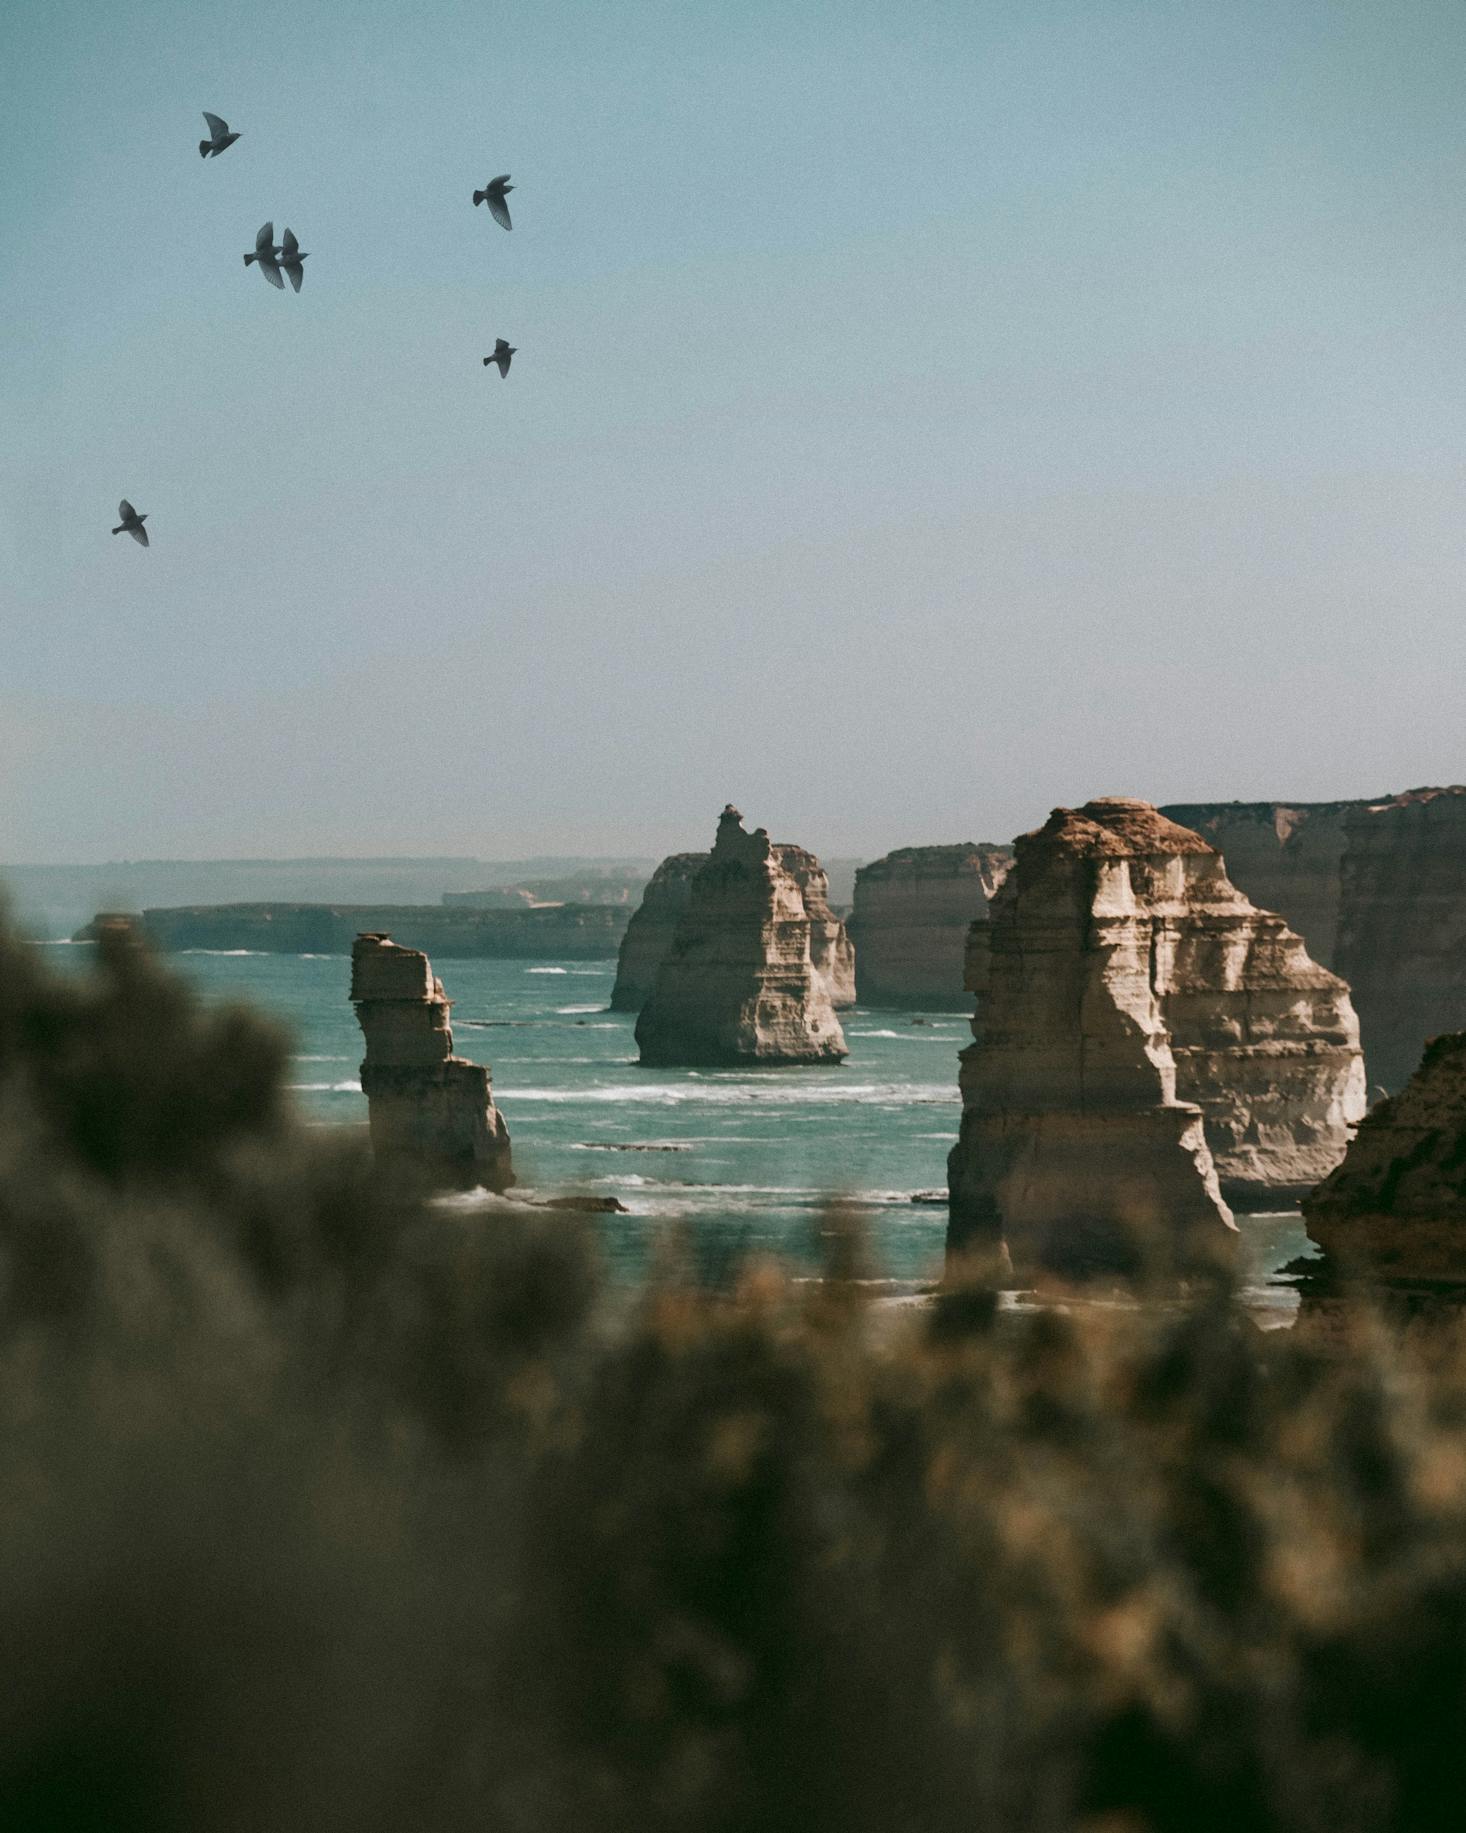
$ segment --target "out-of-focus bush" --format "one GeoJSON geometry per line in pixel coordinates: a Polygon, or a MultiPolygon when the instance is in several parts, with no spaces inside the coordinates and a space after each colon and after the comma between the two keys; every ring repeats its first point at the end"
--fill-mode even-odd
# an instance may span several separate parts
{"type": "Polygon", "coordinates": [[[282,1092],[280,1039],[249,1014],[203,1010],[120,933],[105,937],[94,976],[58,981],[29,949],[0,938],[0,1827],[159,1832],[271,1828],[897,1833],[1278,1829],[1293,1833],[1425,1833],[1459,1823],[1466,1678],[1466,1359],[1448,1335],[1407,1350],[1359,1311],[1352,1343],[1326,1353],[1288,1332],[1259,1333],[1223,1289],[1184,1305],[1004,1313],[981,1291],[901,1314],[864,1304],[853,1232],[832,1214],[829,1278],[811,1288],[756,1266],[720,1295],[668,1274],[632,1301],[598,1294],[583,1228],[573,1217],[390,1200],[357,1150],[297,1124],[282,1092]]]}

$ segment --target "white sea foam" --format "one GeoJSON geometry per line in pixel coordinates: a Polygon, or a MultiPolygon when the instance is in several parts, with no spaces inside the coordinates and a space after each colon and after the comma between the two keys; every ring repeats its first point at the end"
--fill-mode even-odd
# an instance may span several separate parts
{"type": "Polygon", "coordinates": [[[582,1015],[602,1012],[605,1008],[599,1002],[589,1004],[575,1004],[559,1007],[554,1009],[557,1015],[582,1015]]]}
{"type": "Polygon", "coordinates": [[[337,1063],[348,1062],[352,1060],[350,1056],[333,1055],[294,1054],[290,1060],[300,1063],[337,1063]]]}
{"type": "Polygon", "coordinates": [[[562,967],[554,966],[548,967],[541,966],[527,968],[524,972],[534,975],[552,975],[563,976],[570,971],[562,967]]]}
{"type": "Polygon", "coordinates": [[[295,1083],[287,1085],[291,1090],[299,1092],[361,1092],[360,1080],[352,1079],[333,1082],[319,1082],[295,1083]]]}
{"type": "Polygon", "coordinates": [[[275,951],[243,949],[214,949],[194,947],[177,951],[183,955],[190,955],[224,957],[244,957],[263,956],[275,951]]]}
{"type": "Polygon", "coordinates": [[[795,1107],[809,1105],[876,1104],[893,1107],[932,1105],[957,1106],[956,1089],[945,1084],[857,1083],[838,1081],[810,1081],[799,1084],[780,1078],[762,1082],[714,1082],[692,1078],[684,1083],[627,1083],[579,1088],[517,1088],[512,1091],[514,1102],[581,1103],[676,1106],[682,1105],[795,1107]]]}

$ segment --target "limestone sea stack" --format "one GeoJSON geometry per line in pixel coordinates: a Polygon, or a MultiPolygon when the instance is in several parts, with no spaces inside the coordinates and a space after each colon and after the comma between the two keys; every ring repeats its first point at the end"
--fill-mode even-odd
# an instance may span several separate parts
{"type": "Polygon", "coordinates": [[[1011,847],[971,843],[899,848],[857,870],[851,932],[855,944],[857,989],[861,1002],[869,1006],[906,1009],[966,1010],[964,966],[970,926],[987,919],[988,905],[1012,865],[1011,847]]]}
{"type": "Polygon", "coordinates": [[[1386,1290],[1431,1292],[1449,1288],[1458,1301],[1466,1292],[1466,1032],[1436,1037],[1401,1093],[1380,1102],[1363,1120],[1341,1163],[1302,1204],[1306,1228],[1333,1270],[1361,1273],[1386,1290]]]}
{"type": "Polygon", "coordinates": [[[356,937],[352,952],[351,998],[366,1041],[360,1080],[368,1101],[371,1139],[378,1167],[434,1189],[485,1187],[500,1192],[514,1183],[508,1130],[492,1099],[489,1069],[454,1055],[449,1003],[423,952],[398,946],[385,933],[364,933],[356,937]]]}
{"type": "Polygon", "coordinates": [[[1054,812],[1045,827],[1016,841],[1014,867],[989,908],[987,980],[959,1079],[964,1106],[959,1139],[949,1158],[949,1266],[1007,1251],[1018,1275],[1074,1277],[1137,1271],[1142,1263],[1177,1275],[1235,1242],[1235,1225],[1219,1188],[1199,1106],[1177,1099],[1175,1061],[1154,980],[1157,905],[1184,901],[1185,859],[1204,844],[1139,801],[1108,799],[1054,812]]]}
{"type": "Polygon", "coordinates": [[[746,833],[740,813],[729,805],[722,814],[713,850],[694,878],[674,938],[635,1028],[643,1064],[677,1066],[839,1062],[848,1052],[835,1012],[829,971],[832,940],[826,932],[827,905],[816,896],[813,916],[806,895],[819,864],[803,849],[772,844],[763,828],[746,833]],[[816,965],[823,949],[826,967],[816,965]]]}
{"type": "Polygon", "coordinates": [[[1391,1090],[1401,1089],[1414,1070],[1429,1037],[1466,1028],[1466,787],[1419,789],[1353,810],[1346,819],[1337,966],[1350,983],[1359,1015],[1370,1082],[1391,1090]]]}
{"type": "Polygon", "coordinates": [[[689,899],[692,879],[710,857],[706,851],[673,854],[662,860],[645,889],[621,943],[610,1008],[616,1011],[639,1011],[649,997],[662,962],[670,948],[680,919],[689,899]]]}
{"type": "Polygon", "coordinates": [[[814,971],[825,980],[834,1009],[851,1008],[856,1002],[856,958],[854,945],[843,920],[836,916],[830,905],[828,877],[819,859],[805,848],[788,843],[774,843],[784,867],[798,883],[811,926],[811,961],[814,971]]]}

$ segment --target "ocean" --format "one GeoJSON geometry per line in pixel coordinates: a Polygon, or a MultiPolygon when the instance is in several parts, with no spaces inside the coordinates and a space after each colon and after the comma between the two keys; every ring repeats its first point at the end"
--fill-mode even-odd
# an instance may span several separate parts
{"type": "MultiPolygon", "coordinates": [[[[612,1275],[636,1278],[674,1225],[682,1223],[687,1249],[705,1266],[726,1267],[751,1254],[772,1254],[810,1272],[820,1264],[820,1229],[832,1198],[849,1206],[863,1222],[873,1273],[892,1294],[915,1292],[940,1274],[946,1218],[944,1203],[912,1202],[913,1195],[944,1192],[946,1156],[958,1127],[957,1053],[971,1036],[961,1014],[851,1010],[840,1014],[851,1053],[842,1066],[716,1071],[641,1069],[636,1063],[633,1016],[608,1011],[615,961],[562,963],[457,959],[438,964],[451,1000],[457,1053],[492,1067],[495,1098],[510,1128],[518,1185],[530,1195],[613,1195],[628,1211],[595,1218],[612,1275]]],[[[358,1082],[362,1040],[347,993],[351,963],[344,956],[188,951],[168,958],[211,1001],[242,1000],[283,1023],[293,1039],[290,1080],[305,1118],[323,1124],[364,1124],[367,1107],[358,1082]]],[[[1295,1305],[1291,1290],[1268,1283],[1276,1268],[1309,1248],[1297,1212],[1241,1217],[1248,1302],[1265,1321],[1286,1322],[1295,1305]]],[[[87,950],[61,949],[72,965],[87,950]]]]}

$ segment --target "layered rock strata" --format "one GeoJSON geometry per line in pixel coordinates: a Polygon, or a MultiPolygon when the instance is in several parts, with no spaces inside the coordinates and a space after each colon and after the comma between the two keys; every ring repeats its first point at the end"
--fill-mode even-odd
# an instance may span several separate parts
{"type": "Polygon", "coordinates": [[[972,1043],[962,1054],[960,1137],[949,1158],[949,1265],[1006,1250],[1019,1276],[1135,1272],[1143,1265],[1173,1275],[1235,1240],[1235,1224],[1221,1195],[1199,1107],[1177,1100],[1175,1061],[1152,975],[1155,902],[1183,896],[1185,857],[1200,842],[1141,803],[1107,800],[1055,811],[1043,829],[1017,840],[1013,869],[992,904],[987,929],[989,965],[972,1043]]]}
{"type": "Polygon", "coordinates": [[[383,933],[364,933],[353,943],[351,997],[366,1042],[360,1082],[368,1101],[371,1139],[378,1166],[434,1188],[483,1186],[500,1192],[514,1183],[508,1130],[492,1099],[489,1069],[454,1055],[449,1003],[423,952],[398,946],[383,933]]]}
{"type": "Polygon", "coordinates": [[[971,925],[986,922],[988,905],[1012,865],[1012,848],[975,843],[900,848],[860,868],[856,873],[854,910],[850,927],[856,950],[856,979],[860,1001],[869,1006],[925,1010],[966,1009],[964,965],[971,925]]]}
{"type": "Polygon", "coordinates": [[[1340,915],[1342,872],[1347,817],[1369,804],[1361,799],[1329,802],[1243,802],[1165,805],[1160,813],[1199,834],[1223,855],[1227,874],[1235,886],[1259,908],[1279,913],[1302,938],[1313,961],[1334,969],[1340,915]]]}
{"type": "Polygon", "coordinates": [[[1336,965],[1351,985],[1360,1021],[1370,1081],[1392,1091],[1402,1087],[1414,1070],[1429,1037],[1466,1028],[1466,787],[1416,790],[1353,810],[1346,819],[1336,965]]]}
{"type": "Polygon", "coordinates": [[[610,1008],[619,1011],[639,1011],[651,994],[657,973],[671,946],[679,922],[689,900],[692,880],[709,858],[707,851],[672,854],[659,863],[622,938],[610,1008]]]}
{"type": "Polygon", "coordinates": [[[819,895],[807,902],[807,891],[818,892],[818,863],[802,849],[772,844],[763,828],[747,833],[738,812],[729,805],[722,814],[713,850],[694,878],[674,938],[635,1028],[643,1064],[670,1066],[835,1062],[848,1053],[832,1000],[830,969],[832,945],[819,895]]]}
{"type": "Polygon", "coordinates": [[[1466,1033],[1458,1032],[1434,1038],[1402,1092],[1379,1103],[1362,1122],[1340,1165],[1302,1203],[1308,1235],[1322,1249],[1331,1271],[1365,1274],[1372,1282],[1396,1292],[1450,1290],[1458,1299],[1466,1293],[1466,1033]]]}
{"type": "Polygon", "coordinates": [[[1054,814],[1044,829],[1017,842],[1017,864],[982,922],[969,931],[968,982],[978,1000],[973,1045],[962,1055],[963,1129],[949,1166],[955,1246],[967,1231],[1026,1235],[1038,1241],[1028,1256],[1050,1265],[1070,1238],[1084,1239],[1084,1202],[1101,1202],[1103,1229],[1155,1228],[1157,1210],[1143,1192],[1164,1187],[1185,1215],[1206,1217],[1211,1196],[1254,1208],[1302,1194],[1337,1164],[1366,1099],[1358,1026],[1344,982],[1315,963],[1281,916],[1258,910],[1232,885],[1221,858],[1208,843],[1146,804],[1113,797],[1054,814]],[[1155,1131],[1184,1142],[1192,1173],[1177,1186],[1176,1152],[1162,1153],[1165,1183],[1155,1185],[1155,1131]],[[1106,1189],[1083,1197],[1084,1155],[1093,1145],[1106,1189]],[[1175,1120],[1178,1107],[1201,1123],[1200,1136],[1175,1120]],[[1133,1156],[1140,1185],[1120,1161],[1133,1156]],[[1197,1212],[1196,1177],[1208,1194],[1197,1212]],[[1064,1141],[1085,1142],[1076,1157],[1064,1141]]]}

